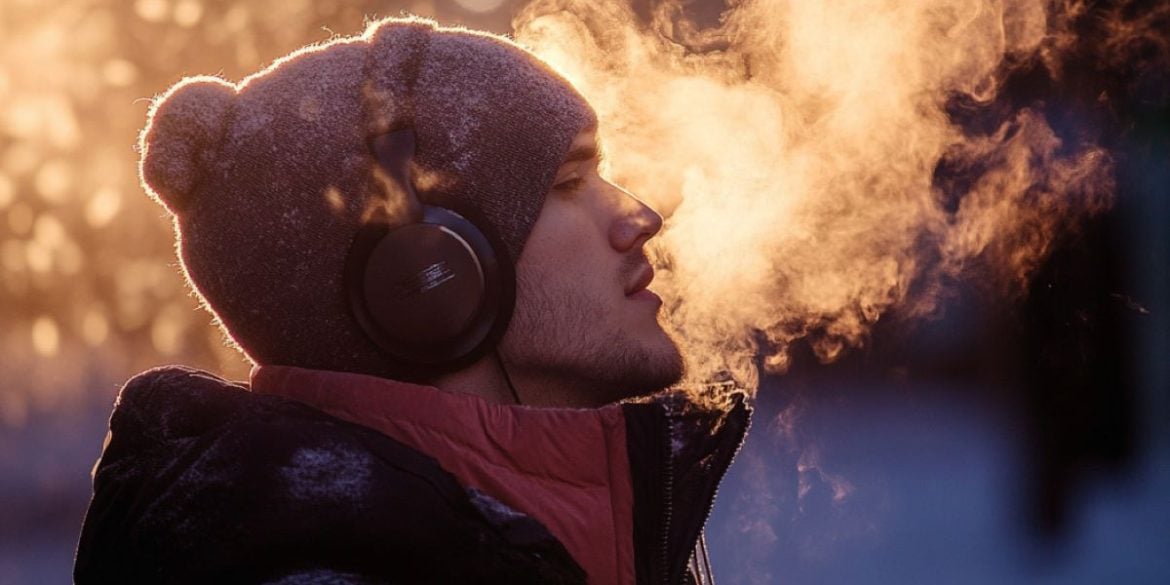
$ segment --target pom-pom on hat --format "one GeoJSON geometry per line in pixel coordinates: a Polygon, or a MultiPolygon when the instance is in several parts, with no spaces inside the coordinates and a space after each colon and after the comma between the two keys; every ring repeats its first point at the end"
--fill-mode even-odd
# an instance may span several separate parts
{"type": "Polygon", "coordinates": [[[351,316],[344,288],[344,268],[350,245],[363,224],[379,209],[406,222],[413,204],[383,175],[367,143],[371,137],[407,125],[416,131],[415,174],[424,203],[441,205],[477,220],[478,227],[501,244],[502,261],[515,265],[560,165],[577,133],[596,125],[595,113],[569,83],[533,55],[508,40],[490,34],[440,27],[430,20],[409,18],[375,21],[361,34],[296,51],[236,85],[214,77],[188,77],[154,100],[140,143],[140,173],[145,189],[173,215],[179,256],[187,279],[228,334],[253,363],[291,365],[392,377],[401,375],[351,316]]]}

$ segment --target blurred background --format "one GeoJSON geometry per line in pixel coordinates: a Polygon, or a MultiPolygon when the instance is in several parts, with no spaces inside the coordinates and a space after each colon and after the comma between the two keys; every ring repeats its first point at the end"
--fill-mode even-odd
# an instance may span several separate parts
{"type": "MultiPolygon", "coordinates": [[[[1112,154],[1116,196],[1111,209],[1055,241],[1021,295],[999,296],[975,283],[957,284],[931,319],[883,319],[873,327],[867,343],[826,364],[808,346],[794,345],[787,373],[762,378],[754,427],[722,490],[707,531],[719,583],[1170,583],[1170,306],[1170,12],[1162,2],[1083,2],[1071,28],[1076,40],[1058,81],[1026,66],[1008,74],[994,104],[975,108],[956,102],[948,113],[961,127],[977,127],[1000,108],[1038,107],[1060,137],[1089,136],[1112,154]],[[1148,27],[1120,61],[1095,59],[1095,52],[1117,23],[1148,27]]],[[[146,0],[0,0],[0,583],[69,583],[72,560],[112,402],[123,380],[147,367],[180,362],[244,380],[248,368],[185,289],[174,256],[169,219],[137,186],[135,141],[152,97],[186,74],[216,74],[237,81],[298,46],[360,31],[366,18],[411,13],[506,34],[523,2],[508,0],[420,0],[405,2],[146,0]]],[[[725,3],[699,0],[679,4],[697,26],[718,21],[725,3]]],[[[943,192],[959,172],[940,165],[934,180],[943,192]]],[[[657,2],[634,0],[634,14],[649,15],[657,2]]]]}

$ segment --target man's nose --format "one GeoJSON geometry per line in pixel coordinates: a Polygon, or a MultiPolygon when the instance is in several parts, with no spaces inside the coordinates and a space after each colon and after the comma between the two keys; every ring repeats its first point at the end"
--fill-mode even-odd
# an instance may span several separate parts
{"type": "Polygon", "coordinates": [[[661,230],[664,221],[660,214],[633,195],[625,190],[615,186],[618,200],[618,216],[612,225],[610,235],[611,243],[615,249],[621,252],[626,252],[643,244],[661,230]]]}

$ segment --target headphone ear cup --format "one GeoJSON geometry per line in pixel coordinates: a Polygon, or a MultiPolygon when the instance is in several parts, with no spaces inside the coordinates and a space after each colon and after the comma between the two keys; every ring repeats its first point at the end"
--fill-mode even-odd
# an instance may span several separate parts
{"type": "Polygon", "coordinates": [[[368,336],[394,360],[426,373],[437,373],[458,368],[478,358],[498,341],[510,318],[515,282],[507,277],[490,242],[476,226],[462,216],[448,209],[435,206],[423,206],[423,219],[419,222],[396,227],[380,224],[366,225],[355,240],[347,265],[346,278],[350,304],[354,316],[368,336]]]}

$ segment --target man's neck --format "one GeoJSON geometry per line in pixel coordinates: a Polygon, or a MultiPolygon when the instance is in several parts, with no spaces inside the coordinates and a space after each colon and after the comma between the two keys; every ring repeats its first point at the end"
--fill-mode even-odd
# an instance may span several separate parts
{"type": "Polygon", "coordinates": [[[521,368],[511,367],[497,360],[496,354],[492,353],[485,356],[464,369],[438,377],[429,384],[449,392],[458,392],[476,395],[490,402],[501,404],[515,404],[519,402],[527,406],[547,407],[589,408],[599,404],[581,404],[580,398],[594,395],[590,390],[593,385],[583,379],[573,384],[563,376],[542,375],[536,372],[521,368]]]}
{"type": "Polygon", "coordinates": [[[514,404],[515,400],[497,361],[495,354],[488,354],[467,367],[455,372],[442,375],[431,381],[432,385],[445,391],[477,395],[489,402],[500,404],[514,404]]]}
{"type": "Polygon", "coordinates": [[[597,381],[568,376],[562,371],[555,372],[511,366],[504,362],[517,394],[524,404],[539,407],[568,408],[595,408],[601,406],[605,401],[584,402],[597,396],[597,381]]]}

